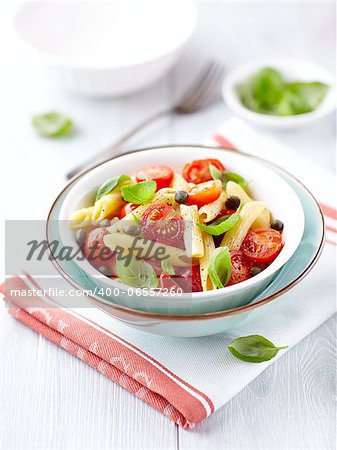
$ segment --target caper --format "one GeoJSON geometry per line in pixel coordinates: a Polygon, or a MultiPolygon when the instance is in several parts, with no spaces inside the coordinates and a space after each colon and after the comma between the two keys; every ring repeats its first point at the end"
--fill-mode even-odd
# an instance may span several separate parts
{"type": "Polygon", "coordinates": [[[240,198],[236,196],[231,196],[229,197],[228,197],[225,203],[226,208],[228,209],[235,210],[240,206],[240,202],[241,202],[240,198]]]}
{"type": "Polygon", "coordinates": [[[80,247],[83,245],[85,237],[86,237],[86,231],[85,233],[84,229],[78,229],[75,234],[75,237],[76,241],[80,247]]]}
{"type": "Polygon", "coordinates": [[[138,236],[141,232],[141,231],[140,227],[134,224],[126,224],[123,229],[125,233],[134,236],[138,236]]]}
{"type": "Polygon", "coordinates": [[[111,225],[111,221],[107,219],[104,219],[99,222],[99,227],[109,227],[111,225]]]}
{"type": "Polygon", "coordinates": [[[108,267],[104,265],[103,265],[98,268],[98,270],[99,272],[106,276],[111,276],[112,274],[108,267]]]}
{"type": "Polygon", "coordinates": [[[284,225],[282,221],[278,220],[274,220],[271,224],[271,228],[279,232],[282,232],[284,227],[284,225]]]}
{"type": "Polygon", "coordinates": [[[180,204],[184,204],[187,203],[188,199],[188,193],[186,191],[178,190],[177,192],[176,190],[175,196],[174,198],[176,202],[180,204]]]}
{"type": "Polygon", "coordinates": [[[253,277],[257,275],[262,272],[262,269],[260,267],[254,266],[250,268],[250,275],[253,277]]]}

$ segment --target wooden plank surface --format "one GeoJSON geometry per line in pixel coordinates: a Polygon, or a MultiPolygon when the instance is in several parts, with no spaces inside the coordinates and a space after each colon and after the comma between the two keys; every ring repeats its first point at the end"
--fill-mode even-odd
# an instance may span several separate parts
{"type": "MultiPolygon", "coordinates": [[[[331,319],[285,355],[219,411],[192,431],[183,431],[144,403],[81,362],[8,317],[2,305],[0,312],[0,448],[9,449],[109,448],[122,449],[160,448],[169,449],[215,448],[238,449],[330,449],[335,448],[335,365],[336,319],[331,319]]],[[[335,65],[335,6],[331,3],[292,3],[199,2],[200,20],[197,31],[175,71],[152,87],[131,97],[101,101],[81,98],[51,89],[45,79],[24,55],[13,51],[9,24],[0,23],[0,42],[7,44],[1,53],[6,60],[2,74],[0,115],[7,124],[2,133],[3,151],[10,170],[2,188],[3,193],[11,186],[11,192],[23,199],[19,209],[11,196],[5,196],[6,218],[44,218],[53,198],[64,183],[64,173],[77,162],[103,148],[147,115],[171,102],[190,83],[204,60],[213,57],[222,60],[228,69],[249,59],[275,54],[313,59],[334,71],[335,65]],[[67,143],[44,141],[34,136],[29,123],[32,113],[51,108],[66,112],[77,121],[78,134],[67,143]],[[20,183],[13,184],[13,172],[20,183]]],[[[163,119],[135,139],[128,147],[176,143],[199,143],[213,132],[216,126],[232,115],[225,105],[219,103],[206,111],[192,116],[163,119]]],[[[335,129],[334,116],[307,128],[288,133],[273,134],[309,158],[329,168],[335,166],[335,129]]],[[[6,16],[0,13],[0,22],[6,16]]]]}

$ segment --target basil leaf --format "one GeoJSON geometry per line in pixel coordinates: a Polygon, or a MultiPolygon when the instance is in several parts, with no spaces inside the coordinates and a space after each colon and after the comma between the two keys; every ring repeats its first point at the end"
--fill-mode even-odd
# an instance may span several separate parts
{"type": "Polygon", "coordinates": [[[139,218],[132,212],[131,215],[132,213],[133,218],[138,225],[140,222],[141,222],[139,218]]]}
{"type": "Polygon", "coordinates": [[[227,184],[228,181],[232,181],[238,184],[244,189],[248,188],[248,184],[245,179],[236,173],[232,172],[226,172],[224,173],[223,174],[223,179],[222,177],[223,184],[227,184]]]}
{"type": "Polygon", "coordinates": [[[32,125],[38,134],[44,137],[52,137],[50,138],[65,136],[71,132],[73,128],[73,124],[72,120],[68,117],[60,113],[56,112],[50,112],[39,115],[35,115],[32,120],[32,125]]]}
{"type": "Polygon", "coordinates": [[[315,81],[311,82],[303,82],[299,81],[287,82],[283,77],[280,72],[272,68],[264,68],[251,76],[245,83],[238,87],[238,93],[243,104],[247,108],[256,112],[264,114],[270,114],[280,116],[286,116],[307,113],[316,109],[324,98],[330,86],[323,83],[315,81]]]}
{"type": "Polygon", "coordinates": [[[209,168],[210,172],[211,175],[214,180],[220,180],[222,181],[223,172],[216,168],[213,164],[209,164],[209,168]]]}
{"type": "Polygon", "coordinates": [[[156,274],[152,266],[144,261],[138,260],[134,257],[123,259],[123,260],[116,258],[116,271],[119,278],[121,282],[129,286],[140,288],[158,288],[158,279],[156,274]]]}
{"type": "Polygon", "coordinates": [[[267,361],[273,358],[277,355],[278,351],[284,349],[288,348],[288,346],[277,347],[270,341],[264,337],[260,335],[248,335],[250,336],[241,337],[234,340],[228,347],[228,349],[235,357],[244,361],[255,363],[259,363],[267,361]]]}
{"type": "Polygon", "coordinates": [[[104,182],[97,191],[95,199],[95,201],[99,200],[99,199],[108,194],[116,187],[121,184],[131,179],[129,176],[125,175],[120,175],[116,178],[112,178],[104,182]]]}
{"type": "Polygon", "coordinates": [[[236,212],[223,220],[219,223],[210,225],[205,225],[200,223],[196,223],[201,229],[214,236],[218,236],[226,232],[235,226],[237,222],[238,222],[240,218],[240,214],[236,212]]]}
{"type": "Polygon", "coordinates": [[[213,165],[211,164],[209,165],[210,173],[211,175],[214,180],[218,180],[222,181],[223,185],[223,187],[225,187],[227,182],[229,181],[233,181],[239,184],[241,187],[246,188],[248,185],[244,178],[237,174],[233,172],[222,172],[213,165]]]}
{"type": "Polygon", "coordinates": [[[125,201],[130,202],[136,204],[142,204],[148,202],[153,196],[156,190],[157,185],[155,181],[149,180],[150,181],[145,181],[135,184],[124,186],[121,189],[122,196],[125,201]]]}
{"type": "Polygon", "coordinates": [[[218,247],[213,253],[210,259],[208,270],[209,275],[213,283],[219,288],[223,288],[228,282],[230,277],[231,269],[231,264],[230,253],[228,247],[224,246],[225,247],[218,247]]]}
{"type": "Polygon", "coordinates": [[[161,267],[163,271],[164,272],[170,275],[175,275],[175,273],[174,268],[172,264],[169,260],[169,257],[161,262],[161,267]]]}

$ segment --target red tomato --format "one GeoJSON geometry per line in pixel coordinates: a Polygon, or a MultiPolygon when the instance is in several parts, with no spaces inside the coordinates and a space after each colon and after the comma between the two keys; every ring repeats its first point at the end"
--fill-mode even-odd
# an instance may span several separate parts
{"type": "Polygon", "coordinates": [[[167,290],[166,289],[170,292],[181,292],[181,288],[179,286],[172,278],[169,274],[163,272],[160,276],[159,288],[167,290]]]}
{"type": "Polygon", "coordinates": [[[214,221],[223,217],[227,215],[231,215],[235,213],[236,211],[237,210],[228,209],[225,207],[224,207],[217,216],[214,220],[214,221]]]}
{"type": "Polygon", "coordinates": [[[146,180],[152,180],[156,182],[157,186],[157,190],[167,187],[169,187],[172,181],[174,173],[172,169],[168,166],[162,165],[154,165],[150,166],[140,169],[136,174],[136,178],[139,183],[146,180]]]}
{"type": "Polygon", "coordinates": [[[283,246],[282,241],[282,235],[277,231],[273,229],[259,229],[257,230],[250,230],[247,235],[242,244],[241,249],[244,254],[250,261],[258,263],[269,263],[273,261],[277,256],[280,252],[283,246]]]}
{"type": "Polygon", "coordinates": [[[202,288],[200,274],[200,268],[199,263],[198,265],[194,265],[190,267],[176,267],[177,283],[180,285],[184,292],[201,292],[202,288]]]}
{"type": "Polygon", "coordinates": [[[223,172],[225,168],[219,160],[215,159],[206,159],[202,160],[196,160],[186,164],[183,169],[182,173],[184,178],[189,182],[197,184],[208,181],[212,180],[212,177],[210,173],[209,166],[211,164],[215,166],[219,170],[223,172]]]}
{"type": "Polygon", "coordinates": [[[103,239],[104,236],[109,233],[106,228],[95,228],[87,232],[84,243],[84,250],[85,256],[91,264],[95,266],[96,268],[108,262],[113,257],[113,252],[109,248],[105,246],[103,239]]]}
{"type": "Polygon", "coordinates": [[[199,184],[191,189],[188,195],[188,204],[194,204],[200,207],[206,204],[214,202],[221,195],[222,189],[222,185],[221,181],[217,180],[214,180],[199,184]]]}
{"type": "Polygon", "coordinates": [[[246,280],[250,277],[250,265],[241,251],[230,251],[231,265],[231,271],[230,278],[227,284],[227,286],[233,285],[246,280]]]}
{"type": "Polygon", "coordinates": [[[143,213],[142,220],[142,229],[145,238],[163,243],[169,245],[181,248],[183,247],[183,239],[184,225],[182,217],[177,215],[173,207],[165,205],[152,205],[143,213]]]}
{"type": "Polygon", "coordinates": [[[121,219],[130,213],[139,206],[133,203],[126,203],[122,208],[119,217],[121,219]]]}

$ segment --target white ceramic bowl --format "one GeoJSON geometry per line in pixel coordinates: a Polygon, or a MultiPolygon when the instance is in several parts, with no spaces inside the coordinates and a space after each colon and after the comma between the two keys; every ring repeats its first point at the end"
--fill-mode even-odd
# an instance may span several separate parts
{"type": "Polygon", "coordinates": [[[18,33],[24,41],[44,62],[54,81],[65,88],[85,95],[102,97],[123,95],[145,87],[165,74],[174,64],[183,46],[193,33],[197,20],[197,10],[193,0],[114,0],[107,2],[26,2],[18,11],[15,18],[15,26],[18,33]]]}
{"type": "MultiPolygon", "coordinates": [[[[239,284],[212,291],[169,297],[162,295],[151,297],[147,295],[130,295],[129,289],[121,289],[117,301],[122,305],[140,310],[173,314],[192,314],[223,310],[240,306],[247,303],[269,284],[276,273],[289,259],[293,255],[301,240],[304,228],[304,215],[302,205],[293,189],[276,173],[270,168],[246,155],[231,151],[204,147],[190,146],[173,146],[139,151],[113,159],[90,170],[77,181],[65,197],[59,215],[60,222],[59,231],[62,244],[78,248],[73,233],[66,225],[66,221],[75,210],[89,205],[94,193],[103,181],[115,174],[123,173],[132,174],[141,167],[151,164],[162,163],[167,161],[174,170],[180,172],[185,163],[194,159],[217,158],[231,171],[237,172],[247,179],[254,198],[265,201],[271,210],[274,217],[283,221],[285,225],[283,233],[284,247],[279,255],[272,264],[257,276],[239,284]]],[[[103,288],[121,288],[121,284],[109,278],[104,277],[90,265],[89,261],[83,260],[75,263],[84,276],[79,273],[75,275],[78,283],[85,282],[85,288],[99,286],[103,288]]],[[[110,299],[105,295],[106,300],[110,299]]]]}
{"type": "Polygon", "coordinates": [[[224,81],[222,91],[224,101],[233,112],[242,118],[256,125],[278,129],[282,129],[293,128],[309,124],[327,115],[335,110],[336,106],[336,94],[335,77],[324,68],[314,63],[298,59],[264,59],[238,67],[229,73],[224,81]],[[257,113],[246,108],[242,103],[239,97],[237,90],[238,85],[246,82],[249,77],[264,67],[272,67],[278,69],[286,79],[297,81],[319,81],[328,84],[330,88],[322,102],[317,109],[309,113],[291,116],[276,116],[257,113]]]}

